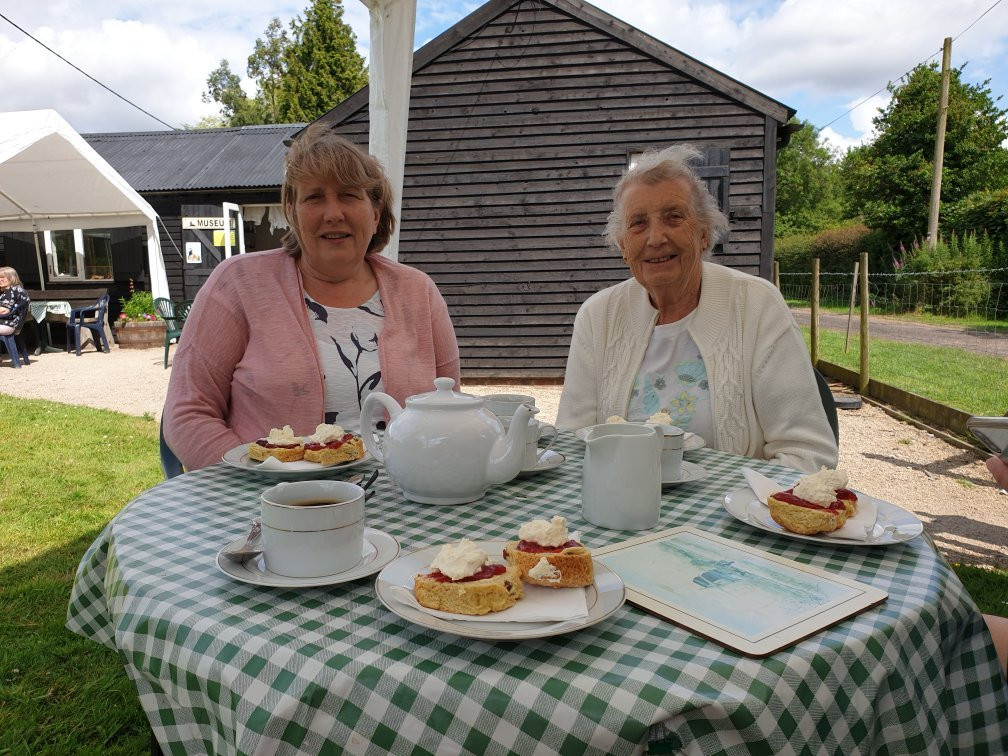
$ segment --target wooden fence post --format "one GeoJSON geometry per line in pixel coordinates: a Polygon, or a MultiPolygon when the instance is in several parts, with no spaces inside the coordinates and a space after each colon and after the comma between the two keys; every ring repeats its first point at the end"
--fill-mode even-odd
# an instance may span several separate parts
{"type": "Polygon", "coordinates": [[[810,351],[811,361],[814,367],[818,367],[819,357],[819,326],[820,282],[820,258],[816,257],[813,261],[810,300],[811,298],[810,339],[810,351]]]}
{"type": "Polygon", "coordinates": [[[866,395],[870,378],[869,366],[869,309],[868,272],[868,255],[863,251],[860,255],[860,301],[861,305],[860,320],[860,382],[859,391],[860,395],[866,395]]]}
{"type": "Polygon", "coordinates": [[[852,279],[852,285],[849,303],[848,318],[846,333],[845,337],[844,352],[846,354],[849,348],[849,341],[852,316],[859,279],[859,261],[855,261],[852,279]]]}
{"type": "Polygon", "coordinates": [[[773,265],[773,282],[776,287],[780,291],[781,287],[780,282],[780,265],[778,260],[774,260],[773,265]]]}

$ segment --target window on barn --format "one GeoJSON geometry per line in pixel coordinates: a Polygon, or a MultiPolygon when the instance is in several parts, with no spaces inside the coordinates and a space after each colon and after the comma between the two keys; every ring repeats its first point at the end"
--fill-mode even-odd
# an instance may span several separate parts
{"type": "Polygon", "coordinates": [[[111,232],[103,229],[76,229],[72,230],[44,231],[44,238],[46,253],[54,279],[67,280],[112,281],[113,277],[111,232]]]}

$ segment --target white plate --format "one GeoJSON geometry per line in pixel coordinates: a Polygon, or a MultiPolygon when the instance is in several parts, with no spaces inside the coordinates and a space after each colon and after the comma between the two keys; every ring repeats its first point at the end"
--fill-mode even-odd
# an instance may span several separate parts
{"type": "Polygon", "coordinates": [[[334,585],[354,580],[374,574],[397,558],[400,552],[400,545],[394,537],[376,529],[364,528],[364,546],[362,560],[349,570],[331,575],[315,577],[290,577],[277,574],[266,569],[262,555],[243,564],[232,561],[223,556],[223,549],[229,546],[241,547],[246,539],[240,538],[228,544],[217,554],[216,561],[218,568],[227,575],[239,581],[261,586],[291,588],[296,587],[314,587],[334,585]]]}
{"type": "Polygon", "coordinates": [[[298,469],[261,469],[261,462],[248,458],[248,444],[242,444],[228,451],[223,455],[222,460],[227,465],[260,475],[282,480],[300,480],[317,478],[330,477],[339,471],[354,467],[373,459],[369,452],[365,451],[364,457],[358,460],[327,466],[302,460],[296,463],[289,463],[298,465],[298,469]]]}
{"type": "Polygon", "coordinates": [[[766,505],[758,499],[749,487],[745,487],[727,493],[724,500],[725,509],[736,518],[754,527],[786,537],[835,546],[884,546],[911,540],[922,534],[924,525],[916,515],[893,504],[856,491],[858,497],[865,497],[874,501],[878,513],[873,540],[861,540],[821,535],[802,535],[786,530],[771,519],[766,505]]]}
{"type": "MultiPolygon", "coordinates": [[[[589,616],[577,622],[507,622],[448,620],[430,615],[395,599],[390,589],[395,585],[412,591],[415,575],[429,571],[429,565],[442,546],[436,545],[405,554],[381,570],[375,583],[376,593],[386,608],[404,619],[427,628],[460,636],[485,640],[501,640],[510,641],[546,637],[579,630],[603,621],[617,611],[625,602],[625,586],[619,576],[599,561],[594,562],[595,582],[585,589],[589,616]]],[[[482,541],[475,544],[491,555],[500,555],[507,541],[482,541]]]]}
{"type": "Polygon", "coordinates": [[[521,470],[516,477],[523,478],[528,477],[546,471],[554,469],[564,463],[565,459],[564,455],[552,450],[547,450],[542,456],[538,464],[531,468],[521,470]]]}
{"type": "Polygon", "coordinates": [[[689,483],[697,481],[707,477],[707,471],[699,464],[688,462],[684,460],[681,466],[681,477],[677,480],[665,479],[663,473],[662,487],[684,483],[689,483]]]}
{"type": "MultiPolygon", "coordinates": [[[[683,442],[683,452],[693,451],[704,447],[706,443],[702,436],[688,431],[684,431],[683,442]]],[[[573,431],[577,438],[584,441],[588,433],[594,426],[587,426],[573,431]]]]}

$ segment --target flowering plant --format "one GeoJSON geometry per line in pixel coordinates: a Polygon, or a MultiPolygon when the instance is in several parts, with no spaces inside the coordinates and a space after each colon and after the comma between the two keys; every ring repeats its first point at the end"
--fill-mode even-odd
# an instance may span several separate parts
{"type": "Polygon", "coordinates": [[[122,310],[117,321],[122,323],[129,322],[138,322],[158,320],[154,305],[152,292],[146,291],[138,291],[134,289],[133,279],[129,279],[130,296],[128,300],[121,296],[119,300],[122,306],[122,310]]]}

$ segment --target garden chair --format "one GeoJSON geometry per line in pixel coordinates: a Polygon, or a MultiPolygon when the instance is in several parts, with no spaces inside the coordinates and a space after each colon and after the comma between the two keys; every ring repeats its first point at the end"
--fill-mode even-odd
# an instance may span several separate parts
{"type": "Polygon", "coordinates": [[[187,301],[176,303],[166,298],[159,297],[154,300],[155,309],[158,315],[166,324],[164,351],[164,368],[168,368],[168,357],[170,344],[179,342],[185,319],[191,306],[191,302],[187,301]]]}
{"type": "Polygon", "coordinates": [[[86,329],[92,332],[90,338],[98,351],[109,353],[110,349],[105,332],[105,322],[109,299],[107,292],[89,307],[72,308],[67,325],[67,335],[66,352],[70,351],[72,337],[76,350],[76,355],[81,356],[81,330],[86,329]]]}
{"type": "Polygon", "coordinates": [[[168,445],[165,439],[163,431],[163,419],[159,428],[160,441],[159,439],[159,446],[162,469],[166,480],[176,477],[184,472],[183,467],[180,461],[168,445]]]}
{"type": "Polygon", "coordinates": [[[16,368],[20,368],[22,359],[25,365],[30,365],[27,349],[21,334],[24,323],[23,319],[12,334],[8,335],[0,335],[0,343],[5,347],[11,358],[12,366],[16,368]]]}

